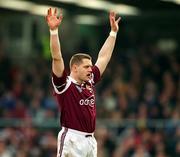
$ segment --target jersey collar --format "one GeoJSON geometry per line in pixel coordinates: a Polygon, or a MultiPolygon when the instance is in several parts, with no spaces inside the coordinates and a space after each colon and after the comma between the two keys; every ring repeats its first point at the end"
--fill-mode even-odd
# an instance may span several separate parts
{"type": "Polygon", "coordinates": [[[79,85],[83,85],[83,83],[81,84],[78,83],[75,79],[70,76],[68,76],[68,79],[75,84],[79,85]]]}

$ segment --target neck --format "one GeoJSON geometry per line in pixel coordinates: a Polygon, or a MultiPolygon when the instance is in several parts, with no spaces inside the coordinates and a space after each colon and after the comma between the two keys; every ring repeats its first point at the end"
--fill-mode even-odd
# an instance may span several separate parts
{"type": "Polygon", "coordinates": [[[71,79],[72,78],[76,81],[77,81],[78,84],[81,84],[85,82],[81,80],[75,75],[75,74],[71,72],[70,75],[71,79]]]}

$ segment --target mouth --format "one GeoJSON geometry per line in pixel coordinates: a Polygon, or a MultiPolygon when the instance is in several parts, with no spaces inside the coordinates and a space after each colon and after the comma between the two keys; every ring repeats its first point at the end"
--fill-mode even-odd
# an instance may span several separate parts
{"type": "Polygon", "coordinates": [[[90,79],[91,79],[91,75],[92,76],[90,72],[88,75],[87,73],[87,77],[90,79]]]}

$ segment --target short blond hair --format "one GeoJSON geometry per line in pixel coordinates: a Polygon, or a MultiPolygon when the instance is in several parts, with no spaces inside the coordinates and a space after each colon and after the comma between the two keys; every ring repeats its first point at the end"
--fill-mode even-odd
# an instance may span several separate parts
{"type": "Polygon", "coordinates": [[[87,59],[92,60],[92,57],[88,54],[82,53],[78,53],[74,55],[73,55],[70,60],[69,67],[70,65],[70,70],[73,64],[77,64],[77,65],[81,64],[83,59],[87,59]]]}

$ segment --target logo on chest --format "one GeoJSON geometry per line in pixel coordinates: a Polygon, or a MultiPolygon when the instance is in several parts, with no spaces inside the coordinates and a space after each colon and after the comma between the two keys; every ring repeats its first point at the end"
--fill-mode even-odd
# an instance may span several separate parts
{"type": "Polygon", "coordinates": [[[91,93],[93,92],[92,86],[88,84],[86,84],[82,86],[75,85],[77,86],[75,86],[76,88],[80,93],[87,90],[88,91],[91,93]]]}
{"type": "Polygon", "coordinates": [[[96,96],[92,95],[86,99],[80,99],[79,104],[82,105],[87,105],[91,107],[94,107],[95,101],[95,97],[96,96]]]}

